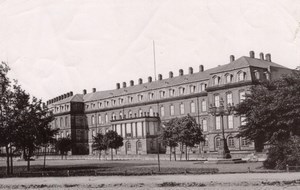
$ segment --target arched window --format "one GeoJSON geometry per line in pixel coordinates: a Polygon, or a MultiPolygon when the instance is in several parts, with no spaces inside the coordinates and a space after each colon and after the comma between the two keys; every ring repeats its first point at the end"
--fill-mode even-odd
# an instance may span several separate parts
{"type": "Polygon", "coordinates": [[[182,95],[185,93],[185,88],[184,87],[180,87],[179,90],[179,94],[182,95]]]}
{"type": "Polygon", "coordinates": [[[137,143],[137,149],[138,151],[142,151],[142,143],[143,142],[139,141],[137,143]]]}
{"type": "Polygon", "coordinates": [[[131,151],[131,143],[129,142],[127,142],[126,146],[126,150],[129,151],[131,151]]]}
{"type": "Polygon", "coordinates": [[[220,98],[219,94],[215,94],[214,97],[214,106],[219,107],[220,105],[220,98]]]}
{"type": "Polygon", "coordinates": [[[94,125],[95,123],[95,118],[93,114],[91,117],[91,124],[94,125]]]}
{"type": "Polygon", "coordinates": [[[207,125],[207,121],[208,120],[204,119],[202,121],[202,128],[204,132],[208,131],[207,125]]]}
{"type": "Polygon", "coordinates": [[[213,85],[219,85],[220,84],[221,78],[218,76],[214,76],[213,79],[213,85]]]}
{"type": "Polygon", "coordinates": [[[225,82],[228,83],[232,83],[233,79],[233,75],[228,73],[228,74],[225,75],[225,82]]]}
{"type": "Polygon", "coordinates": [[[201,83],[200,86],[200,90],[198,91],[203,92],[207,89],[206,88],[207,84],[203,83],[201,83]]]}
{"type": "Polygon", "coordinates": [[[234,139],[231,135],[230,138],[229,136],[227,140],[228,142],[228,146],[230,147],[234,147],[235,146],[234,139]]]}
{"type": "Polygon", "coordinates": [[[227,92],[226,95],[226,102],[227,104],[231,104],[232,106],[233,103],[232,92],[227,92]]]}
{"type": "Polygon", "coordinates": [[[141,108],[139,111],[139,117],[142,117],[142,113],[143,115],[141,108]]]}
{"type": "Polygon", "coordinates": [[[237,75],[238,75],[238,81],[244,81],[246,78],[246,73],[242,71],[239,71],[237,75]]]}
{"type": "Polygon", "coordinates": [[[174,107],[174,105],[170,105],[170,114],[172,117],[175,113],[173,112],[175,112],[174,107]]]}
{"type": "Polygon", "coordinates": [[[161,117],[164,117],[165,113],[164,108],[164,106],[161,106],[160,109],[160,113],[161,117]]]}
{"type": "Polygon", "coordinates": [[[239,98],[240,102],[243,102],[244,101],[246,97],[245,96],[245,92],[246,91],[243,90],[239,91],[239,98]]]}
{"type": "Polygon", "coordinates": [[[202,112],[206,112],[207,111],[206,100],[204,100],[206,99],[202,100],[201,104],[202,112]]]}
{"type": "Polygon", "coordinates": [[[184,104],[182,102],[180,105],[180,114],[183,115],[185,111],[184,108],[184,104]]]}
{"type": "Polygon", "coordinates": [[[108,115],[109,114],[105,114],[105,123],[108,123],[109,122],[108,115]]]}
{"type": "Polygon", "coordinates": [[[196,86],[194,85],[190,85],[190,93],[194,93],[196,88],[196,86]]]}
{"type": "Polygon", "coordinates": [[[102,118],[100,114],[98,116],[98,124],[102,124],[102,118]]]}
{"type": "Polygon", "coordinates": [[[150,106],[149,113],[150,114],[148,115],[153,116],[153,110],[150,106]]]}
{"type": "Polygon", "coordinates": [[[60,118],[60,127],[63,127],[63,118],[60,118]]]}
{"type": "Polygon", "coordinates": [[[132,118],[132,111],[130,109],[128,113],[129,118],[132,118]]]}
{"type": "Polygon", "coordinates": [[[219,136],[215,138],[215,147],[218,148],[221,146],[221,138],[219,136]]]}
{"type": "Polygon", "coordinates": [[[191,107],[191,113],[195,113],[195,103],[192,101],[190,105],[191,107]]]}

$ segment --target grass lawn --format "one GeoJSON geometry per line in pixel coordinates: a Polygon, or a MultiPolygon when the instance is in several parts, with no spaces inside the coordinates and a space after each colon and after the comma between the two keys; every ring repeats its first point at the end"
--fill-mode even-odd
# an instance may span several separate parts
{"type": "MultiPolygon", "coordinates": [[[[135,160],[119,161],[121,160],[112,161],[104,160],[47,160],[46,165],[46,172],[53,172],[53,174],[62,175],[73,175],[65,172],[75,172],[79,175],[120,175],[124,174],[135,175],[148,175],[152,173],[158,173],[158,168],[157,161],[135,160]]],[[[170,174],[174,174],[193,173],[197,174],[210,173],[231,173],[242,172],[240,173],[248,172],[249,168],[253,172],[264,172],[261,162],[248,163],[236,164],[206,164],[200,161],[161,161],[161,173],[170,174]]],[[[39,172],[43,170],[43,160],[36,160],[31,162],[31,171],[35,172],[39,172]]],[[[14,170],[15,173],[25,172],[27,162],[23,161],[15,161],[14,164],[15,167],[14,170]]],[[[5,174],[6,169],[5,166],[5,161],[0,161],[0,170],[1,174],[5,174]]]]}

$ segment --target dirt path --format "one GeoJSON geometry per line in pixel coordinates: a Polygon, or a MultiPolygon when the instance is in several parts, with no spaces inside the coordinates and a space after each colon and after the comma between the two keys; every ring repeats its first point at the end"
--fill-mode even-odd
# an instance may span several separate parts
{"type": "Polygon", "coordinates": [[[199,189],[201,186],[201,189],[284,189],[300,189],[300,173],[264,173],[266,174],[258,173],[251,173],[247,174],[225,174],[203,175],[173,175],[151,176],[108,176],[86,177],[65,177],[31,178],[12,178],[0,179],[0,188],[5,189],[42,189],[46,190],[51,189],[99,189],[97,188],[106,189],[199,189]]]}

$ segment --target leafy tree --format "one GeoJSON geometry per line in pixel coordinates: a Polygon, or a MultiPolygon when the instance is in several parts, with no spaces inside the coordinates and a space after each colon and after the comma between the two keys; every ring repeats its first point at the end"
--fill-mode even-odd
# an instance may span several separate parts
{"type": "Polygon", "coordinates": [[[107,150],[108,147],[105,141],[104,141],[105,139],[103,134],[99,133],[94,137],[93,136],[93,141],[94,141],[92,146],[93,150],[95,150],[99,151],[99,161],[101,158],[101,151],[106,150],[107,150]]]}
{"type": "Polygon", "coordinates": [[[172,153],[172,149],[174,149],[174,158],[176,162],[176,148],[178,145],[178,139],[179,119],[177,118],[173,118],[167,122],[164,123],[165,128],[164,128],[160,137],[164,143],[168,146],[169,146],[170,150],[170,160],[171,162],[172,153]]]}
{"type": "Polygon", "coordinates": [[[58,139],[55,145],[56,150],[59,151],[62,157],[63,160],[63,155],[66,155],[68,151],[70,151],[72,147],[72,142],[70,138],[68,137],[64,138],[62,138],[58,139]]]}
{"type": "Polygon", "coordinates": [[[283,141],[294,135],[300,136],[300,72],[295,72],[290,75],[287,75],[277,80],[269,81],[265,81],[251,87],[250,93],[246,95],[246,99],[236,107],[236,111],[237,115],[241,115],[246,117],[245,121],[245,125],[240,126],[238,137],[244,137],[247,139],[262,143],[268,142],[272,144],[277,143],[279,141],[283,141]]]}
{"type": "Polygon", "coordinates": [[[104,135],[104,141],[107,145],[108,146],[106,147],[111,149],[111,158],[113,161],[113,149],[118,149],[118,148],[123,146],[123,137],[117,134],[117,132],[110,130],[104,135]]]}

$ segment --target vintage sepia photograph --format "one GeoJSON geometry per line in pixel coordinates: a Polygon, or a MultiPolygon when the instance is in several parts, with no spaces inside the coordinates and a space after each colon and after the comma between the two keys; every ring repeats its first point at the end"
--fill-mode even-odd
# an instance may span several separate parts
{"type": "Polygon", "coordinates": [[[300,189],[300,0],[0,0],[0,189],[67,190],[115,189],[120,190],[163,190],[196,189],[253,190],[263,189],[274,190],[285,189],[289,190],[300,189]]]}

